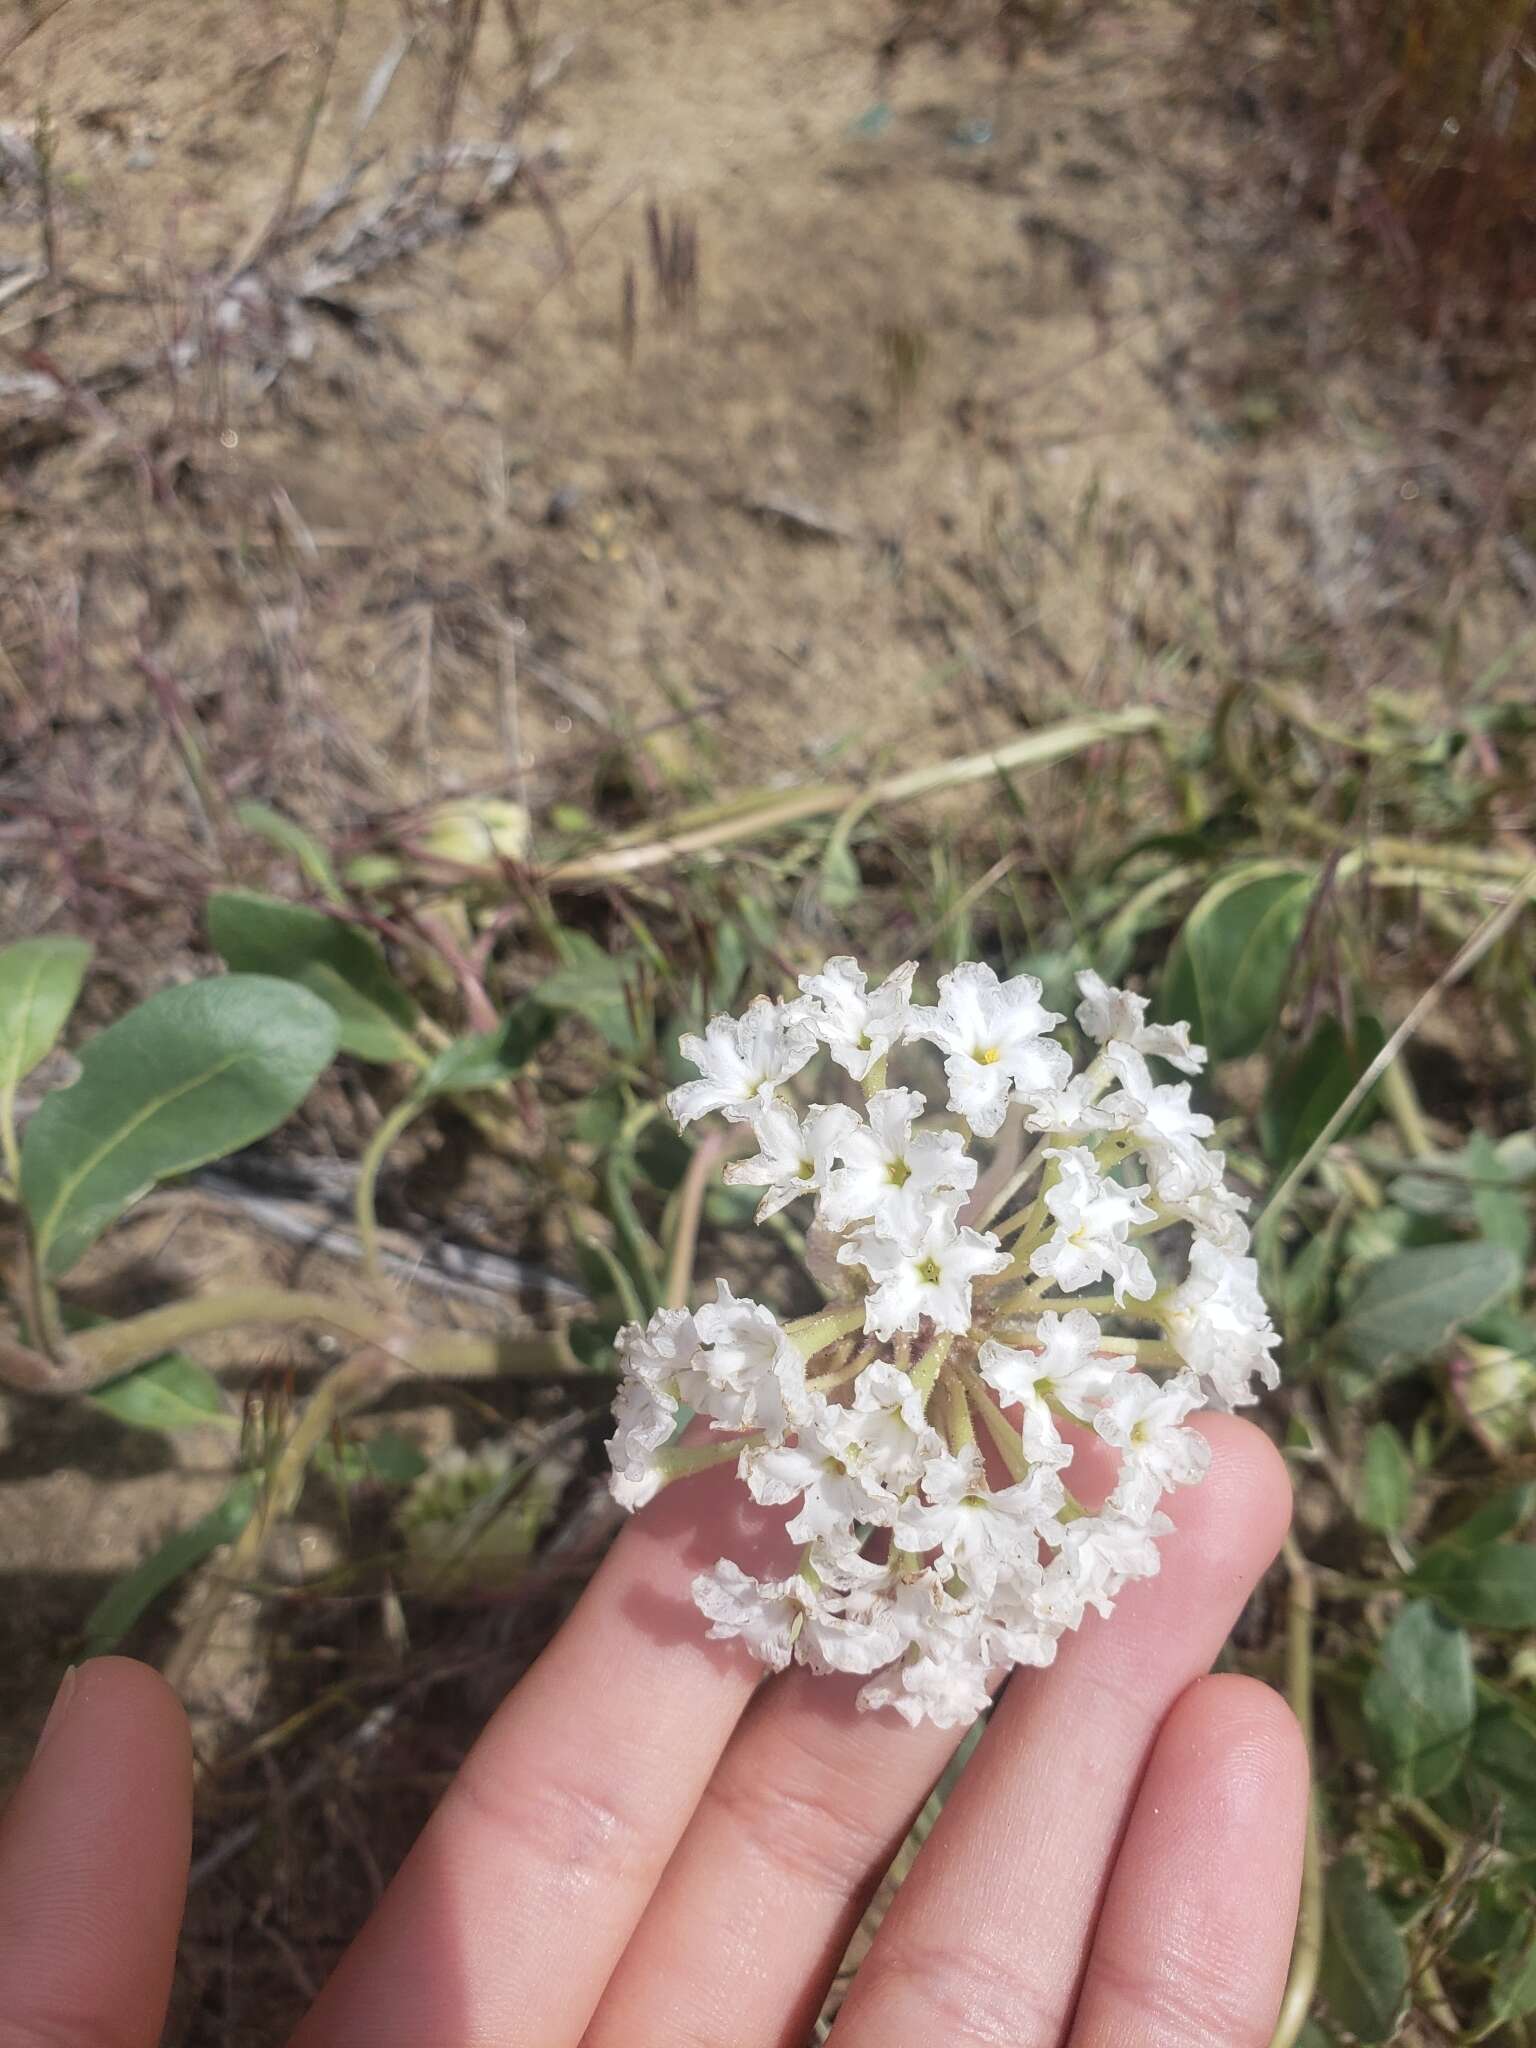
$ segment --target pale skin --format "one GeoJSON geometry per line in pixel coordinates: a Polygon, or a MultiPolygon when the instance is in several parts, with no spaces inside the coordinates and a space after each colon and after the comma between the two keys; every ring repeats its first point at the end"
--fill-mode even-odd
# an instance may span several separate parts
{"type": "MultiPolygon", "coordinates": [[[[687,1585],[723,1549],[749,1566],[773,1529],[723,1471],[673,1488],[626,1529],[564,1629],[495,1715],[380,1905],[292,2040],[297,2048],[803,2048],[850,1932],[959,1735],[854,1712],[852,1685],[795,1672],[766,1681],[735,1645],[706,1643],[687,1585]]],[[[1111,1621],[1089,1620],[1047,1673],[1018,1673],[862,1965],[831,2036],[843,2048],[1265,2048],[1281,1997],[1295,1918],[1305,1823],[1305,1749],[1284,1701],[1254,1680],[1203,1676],[1282,1537],[1291,1495],[1280,1458],[1251,1424],[1219,1415],[1201,1420],[1215,1451],[1209,1478],[1164,1503],[1176,1522],[1158,1579],[1128,1589],[1111,1621]]],[[[188,1861],[192,1757],[180,1704],[149,1668],[105,1658],[76,1672],[0,1825],[0,2048],[154,2048],[164,2020],[188,1861]]]]}

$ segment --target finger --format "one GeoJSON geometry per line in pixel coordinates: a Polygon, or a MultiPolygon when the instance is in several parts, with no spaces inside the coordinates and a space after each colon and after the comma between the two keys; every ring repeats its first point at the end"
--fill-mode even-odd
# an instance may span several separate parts
{"type": "Polygon", "coordinates": [[[0,1819],[0,2041],[8,2048],[68,2042],[75,2048],[149,2048],[161,2038],[185,1893],[190,1841],[191,1749],[185,1716],[173,1693],[152,1669],[122,1658],[92,1660],[66,1676],[29,1771],[0,1819]]]}
{"type": "Polygon", "coordinates": [[[858,1680],[819,1677],[795,1668],[763,1689],[738,1729],[600,2005],[582,2048],[670,2048],[680,2042],[727,2042],[741,2048],[802,2048],[860,1915],[964,1731],[908,1727],[893,1715],[862,1715],[854,1705],[858,1680]]]}
{"type": "Polygon", "coordinates": [[[1251,1588],[1278,1548],[1290,1507],[1289,1481],[1277,1452],[1254,1426],[1228,1416],[1201,1419],[1215,1452],[1207,1479],[1163,1504],[1175,1522],[1157,1579],[1129,1587],[1108,1622],[1094,1618],[1064,1644],[1051,1672],[1011,1684],[861,1969],[832,2036],[836,2048],[957,2040],[1018,2048],[1055,2048],[1066,2034],[1107,1874],[1152,1740],[1174,1700],[1212,1661],[1251,1588]]]}
{"type": "Polygon", "coordinates": [[[724,1553],[750,1561],[782,1537],[782,1520],[754,1509],[729,1471],[703,1475],[663,1494],[625,1530],[563,1630],[489,1724],[374,1915],[300,2028],[293,2048],[418,2048],[425,2041],[526,2042],[557,2048],[577,2041],[762,1670],[729,1646],[708,1641],[690,1592],[692,1578],[724,1553]]]}
{"type": "MultiPolygon", "coordinates": [[[[793,1671],[764,1690],[742,1722],[599,2008],[586,2048],[649,2048],[681,2039],[729,2039],[735,2048],[774,2048],[804,2041],[854,1925],[957,1739],[955,1732],[907,1728],[892,1716],[855,1714],[850,1685],[793,1671]]],[[[1056,1670],[1013,1681],[1044,1700],[1061,1694],[1054,1724],[1070,1730],[1104,1660],[1137,1655],[1132,1637],[1156,1638],[1171,1609],[1188,1610],[1204,1595],[1205,1578],[1192,1596],[1180,1590],[1190,1565],[1243,1546],[1250,1476],[1258,1469],[1261,1489],[1274,1478],[1274,1454],[1250,1425],[1217,1424],[1213,1477],[1171,1503],[1185,1540],[1168,1539],[1155,1610],[1139,1618],[1129,1598],[1108,1629],[1065,1646],[1056,1670]]],[[[1267,1561],[1270,1538],[1260,1534],[1243,1569],[1255,1576],[1267,1561]]],[[[1193,1653],[1207,1662],[1227,1624],[1223,1619],[1193,1653]]],[[[1204,1664],[1179,1663],[1177,1687],[1204,1664]]]]}
{"type": "Polygon", "coordinates": [[[1196,1684],[1177,1702],[1157,1740],[1111,1880],[1070,2037],[1071,2048],[1263,2048],[1270,2040],[1283,1992],[1296,1917],[1305,1829],[1308,1772],[1305,1746],[1294,1718],[1278,1694],[1244,1677],[1215,1677],[1196,1684]]]}

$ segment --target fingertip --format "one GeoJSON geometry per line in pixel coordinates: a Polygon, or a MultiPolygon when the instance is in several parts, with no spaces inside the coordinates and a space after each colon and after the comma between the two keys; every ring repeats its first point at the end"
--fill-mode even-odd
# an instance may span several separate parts
{"type": "Polygon", "coordinates": [[[1256,1424],[1231,1414],[1205,1413],[1192,1423],[1212,1446],[1210,1469],[1201,1484],[1185,1489],[1162,1504],[1181,1532],[1194,1536],[1217,1552],[1236,1548],[1246,1568],[1264,1570],[1278,1553],[1291,1519],[1294,1494],[1287,1465],[1271,1439],[1256,1424]]]}
{"type": "Polygon", "coordinates": [[[1158,1768],[1199,1776],[1236,1823],[1256,1811],[1282,1816],[1303,1811],[1310,1771],[1305,1741],[1297,1719],[1285,1699],[1270,1686],[1242,1674],[1226,1673],[1206,1676],[1190,1685],[1171,1708],[1157,1743],[1158,1768]]]}
{"type": "Polygon", "coordinates": [[[187,1718],[179,1696],[159,1672],[139,1660],[117,1655],[104,1655],[88,1659],[74,1669],[72,1713],[82,1707],[93,1714],[102,1713],[129,1718],[134,1725],[171,1731],[182,1741],[190,1760],[191,1744],[187,1718]]]}

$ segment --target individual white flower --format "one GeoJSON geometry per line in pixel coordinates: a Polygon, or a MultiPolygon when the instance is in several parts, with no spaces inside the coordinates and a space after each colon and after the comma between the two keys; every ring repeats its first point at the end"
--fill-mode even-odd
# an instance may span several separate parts
{"type": "Polygon", "coordinates": [[[1038,1464],[1022,1481],[995,1491],[989,1487],[981,1454],[973,1444],[953,1453],[943,1452],[926,1462],[921,1481],[921,1499],[908,1499],[897,1513],[892,1542],[919,1555],[938,1548],[946,1564],[962,1575],[969,1589],[985,1598],[991,1594],[1001,1576],[1036,1564],[1040,1527],[1059,1512],[1066,1498],[1061,1482],[1048,1466],[1038,1464]]]}
{"type": "Polygon", "coordinates": [[[807,1611],[800,1642],[800,1656],[812,1669],[868,1675],[899,1655],[905,1643],[890,1592],[893,1575],[888,1566],[874,1564],[858,1556],[846,1557],[829,1567],[818,1545],[813,1553],[813,1568],[823,1580],[819,1601],[807,1611]]]}
{"type": "Polygon", "coordinates": [[[1249,1250],[1250,1236],[1244,1217],[1250,1206],[1249,1198],[1239,1194],[1227,1186],[1224,1179],[1225,1157],[1219,1150],[1208,1154],[1216,1178],[1212,1185],[1198,1189],[1184,1199],[1163,1202],[1168,1218],[1190,1224],[1197,1235],[1208,1240],[1223,1252],[1239,1258],[1249,1250]]]}
{"type": "Polygon", "coordinates": [[[828,960],[821,972],[798,977],[804,1000],[800,1012],[816,1036],[828,1047],[834,1060],[854,1079],[862,1082],[878,1062],[905,1039],[910,1017],[910,996],[916,965],[910,961],[897,968],[877,989],[868,992],[866,974],[852,957],[841,956],[828,960]]]}
{"type": "Polygon", "coordinates": [[[963,1116],[977,1135],[993,1135],[1003,1123],[1011,1092],[1024,1097],[1062,1087],[1071,1073],[1071,1055],[1045,1034],[1062,1021],[1060,1014],[1046,1010],[1040,1002],[1041,982],[1026,974],[1001,983],[992,967],[980,963],[964,963],[939,980],[939,1004],[912,1008],[910,1035],[933,1043],[946,1054],[945,1069],[950,1085],[949,1107],[963,1116]]]}
{"type": "Polygon", "coordinates": [[[912,1483],[925,1457],[938,1448],[937,1436],[924,1425],[921,1405],[908,1377],[889,1365],[869,1369],[887,1377],[865,1387],[863,1404],[844,1407],[828,1404],[797,1431],[794,1442],[745,1449],[740,1466],[753,1498],[763,1505],[784,1505],[798,1498],[801,1504],[786,1531],[795,1543],[819,1542],[847,1555],[847,1535],[853,1524],[889,1526],[903,1490],[912,1483]]]}
{"type": "Polygon", "coordinates": [[[898,1584],[894,1608],[907,1646],[902,1659],[879,1672],[861,1690],[856,1704],[865,1712],[890,1707],[914,1727],[926,1720],[941,1728],[969,1725],[989,1705],[987,1648],[975,1608],[952,1599],[935,1572],[927,1571],[898,1584]]]}
{"type": "Polygon", "coordinates": [[[1163,1314],[1168,1337],[1184,1360],[1227,1407],[1247,1405],[1257,1398],[1252,1382],[1255,1377],[1267,1388],[1278,1384],[1279,1368],[1270,1354],[1280,1343],[1259,1290],[1257,1261],[1232,1255],[1198,1235],[1191,1244],[1188,1276],[1171,1297],[1163,1314]]]}
{"type": "Polygon", "coordinates": [[[758,1099],[750,1118],[760,1150],[755,1157],[726,1166],[723,1178],[727,1184],[765,1187],[755,1218],[761,1223],[802,1195],[817,1193],[825,1187],[842,1141],[861,1124],[857,1112],[844,1104],[817,1105],[802,1120],[788,1104],[778,1099],[758,1099]]]}
{"type": "Polygon", "coordinates": [[[988,1601],[983,1634],[985,1659],[993,1666],[1021,1665],[1046,1669],[1054,1660],[1063,1626],[1042,1611],[1040,1602],[1043,1573],[1038,1569],[1027,1575],[1016,1572],[1001,1579],[988,1601]]]}
{"type": "Polygon", "coordinates": [[[663,1471],[656,1454],[672,1437],[677,1423],[678,1404],[667,1392],[638,1378],[625,1378],[614,1403],[615,1433],[606,1446],[612,1472],[610,1487],[616,1501],[632,1512],[653,1498],[663,1485],[663,1471]]]}
{"type": "Polygon", "coordinates": [[[1156,1212],[1141,1199],[1151,1191],[1147,1185],[1128,1188],[1102,1174],[1091,1151],[1080,1146],[1049,1151],[1046,1158],[1057,1161],[1057,1180],[1045,1193],[1045,1204],[1058,1227],[1050,1239],[1031,1254],[1030,1269],[1070,1294],[1101,1278],[1109,1278],[1118,1303],[1128,1293],[1137,1298],[1149,1298],[1157,1286],[1145,1254],[1127,1239],[1132,1226],[1155,1220],[1156,1212]]]}
{"type": "Polygon", "coordinates": [[[1146,1025],[1147,998],[1108,985],[1095,971],[1085,969],[1075,977],[1083,999],[1075,1015],[1085,1035],[1098,1042],[1118,1041],[1143,1054],[1159,1056],[1186,1074],[1199,1074],[1207,1060],[1206,1048],[1189,1043],[1189,1024],[1146,1025]]]}
{"type": "Polygon", "coordinates": [[[1173,1524],[1158,1512],[1142,1520],[1109,1509],[1099,1515],[1080,1517],[1046,1534],[1060,1546],[1047,1566],[1037,1598],[1041,1615],[1069,1629],[1078,1627],[1088,1606],[1107,1617],[1117,1594],[1128,1581],[1155,1576],[1161,1564],[1156,1539],[1171,1532],[1173,1524]]]}
{"type": "Polygon", "coordinates": [[[804,1067],[816,1052],[816,1038],[795,1006],[785,1006],[761,997],[753,1001],[740,1019],[721,1014],[710,1021],[702,1037],[692,1033],[681,1038],[680,1051],[700,1070],[702,1078],[675,1088],[667,1097],[669,1112],[680,1126],[717,1110],[734,1122],[749,1119],[756,1104],[804,1067]]]}
{"type": "Polygon", "coordinates": [[[1124,1373],[1094,1418],[1094,1428],[1105,1441],[1122,1452],[1118,1481],[1106,1505],[1144,1523],[1164,1493],[1172,1487],[1199,1482],[1210,1465],[1210,1447],[1206,1437],[1184,1426],[1190,1414],[1204,1405],[1202,1390],[1193,1375],[1181,1374],[1160,1385],[1140,1371],[1124,1373]]]}
{"type": "Polygon", "coordinates": [[[1047,1310],[1034,1331],[1039,1349],[1014,1349],[992,1339],[983,1344],[978,1355],[979,1372],[1008,1406],[1020,1408],[1019,1428],[1027,1457],[1060,1465],[1070,1462],[1071,1452],[1062,1444],[1053,1414],[1058,1409],[1089,1424],[1124,1367],[1119,1356],[1099,1350],[1103,1335],[1099,1322],[1085,1310],[1072,1310],[1064,1315],[1047,1310]]]}
{"type": "Polygon", "coordinates": [[[1221,1159],[1207,1150],[1203,1141],[1215,1132],[1211,1118],[1190,1108],[1190,1084],[1165,1085],[1154,1082],[1144,1056],[1128,1045],[1112,1043],[1103,1056],[1121,1084],[1103,1106],[1125,1112],[1125,1127],[1148,1162],[1155,1193],[1161,1202],[1182,1202],[1221,1182],[1221,1159]]]}
{"type": "Polygon", "coordinates": [[[874,1283],[865,1301],[865,1331],[886,1342],[899,1331],[915,1332],[925,1316],[941,1331],[962,1333],[970,1327],[972,1283],[978,1278],[1003,1272],[1011,1262],[993,1235],[957,1226],[954,1207],[936,1205],[921,1238],[900,1244],[871,1229],[854,1234],[838,1253],[841,1263],[862,1266],[874,1283]]]}
{"type": "Polygon", "coordinates": [[[717,1280],[717,1300],[701,1307],[692,1318],[699,1343],[688,1364],[677,1373],[676,1386],[681,1400],[727,1429],[765,1430],[772,1439],[811,1414],[816,1404],[806,1385],[803,1359],[770,1309],[747,1298],[738,1299],[724,1280],[717,1280]]]}
{"type": "Polygon", "coordinates": [[[650,1387],[669,1393],[677,1404],[679,1374],[691,1364],[700,1340],[692,1312],[685,1308],[663,1308],[656,1311],[646,1325],[630,1324],[621,1328],[614,1342],[619,1371],[627,1378],[635,1378],[650,1387]]]}
{"type": "Polygon", "coordinates": [[[773,1671],[783,1671],[792,1659],[812,1589],[800,1575],[769,1582],[752,1577],[729,1559],[721,1558],[711,1571],[698,1574],[691,1583],[694,1603],[712,1624],[707,1633],[709,1640],[741,1639],[751,1654],[773,1671]]]}
{"type": "Polygon", "coordinates": [[[1061,1087],[1033,1095],[1024,1121],[1028,1131],[1094,1138],[1108,1132],[1127,1128],[1134,1118],[1135,1108],[1120,1092],[1104,1097],[1105,1077],[1088,1068],[1071,1076],[1061,1087]]]}
{"type": "Polygon", "coordinates": [[[968,1193],[976,1181],[977,1164],[966,1152],[960,1134],[948,1131],[914,1132],[913,1123],[927,1105],[918,1091],[898,1088],[878,1091],[866,1103],[867,1125],[848,1112],[852,1123],[836,1137],[836,1153],[841,1162],[827,1177],[818,1212],[821,1221],[833,1230],[844,1230],[855,1222],[872,1221],[875,1230],[901,1244],[923,1236],[934,1208],[932,1197],[939,1193],[968,1193]]]}
{"type": "Polygon", "coordinates": [[[856,1453],[866,1472],[874,1470],[884,1488],[894,1496],[903,1495],[914,1485],[927,1464],[942,1448],[937,1432],[926,1422],[924,1402],[910,1376],[894,1364],[878,1360],[858,1375],[846,1410],[849,1450],[856,1453]]]}

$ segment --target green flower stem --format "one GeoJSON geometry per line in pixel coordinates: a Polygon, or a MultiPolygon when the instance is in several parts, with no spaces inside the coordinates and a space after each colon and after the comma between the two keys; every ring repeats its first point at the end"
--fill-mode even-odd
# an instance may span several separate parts
{"type": "Polygon", "coordinates": [[[562,1337],[514,1338],[495,1333],[423,1329],[358,1302],[316,1293],[253,1287],[178,1302],[117,1322],[68,1334],[57,1365],[0,1332],[0,1381],[29,1391],[68,1394],[89,1390],[199,1336],[245,1325],[325,1327],[392,1356],[405,1372],[430,1377],[478,1378],[574,1374],[581,1370],[562,1337]]]}
{"type": "MultiPolygon", "coordinates": [[[[1293,2048],[1309,2017],[1319,1975],[1324,1928],[1323,1862],[1315,1790],[1309,1796],[1300,1910],[1289,1972],[1279,2017],[1269,2048],[1293,2048]]],[[[1313,1633],[1317,1600],[1312,1568],[1289,1532],[1284,1540],[1284,1555],[1290,1579],[1286,1653],[1286,1695],[1300,1725],[1310,1764],[1314,1747],[1313,1676],[1313,1633]]]]}
{"type": "Polygon", "coordinates": [[[754,1447],[765,1441],[765,1432],[758,1430],[725,1439],[664,1450],[658,1454],[656,1462],[666,1484],[725,1463],[739,1456],[743,1449],[754,1447]]]}
{"type": "Polygon", "coordinates": [[[426,1105],[427,1097],[408,1094],[378,1125],[360,1159],[354,1203],[356,1225],[361,1248],[364,1274],[370,1286],[378,1290],[382,1285],[376,1211],[376,1192],[378,1177],[388,1150],[426,1105]]]}
{"type": "Polygon", "coordinates": [[[951,1450],[957,1452],[975,1442],[974,1420],[966,1388],[958,1373],[944,1375],[943,1385],[945,1400],[945,1433],[951,1450]]]}
{"type": "Polygon", "coordinates": [[[865,1311],[863,1301],[824,1311],[819,1311],[790,1323],[786,1326],[786,1333],[807,1363],[823,1349],[863,1324],[865,1311]]]}
{"type": "Polygon", "coordinates": [[[973,1367],[963,1364],[956,1367],[958,1378],[992,1442],[1004,1461],[1013,1480],[1017,1482],[1026,1478],[1031,1467],[1019,1433],[1007,1419],[992,1394],[973,1367]]]}
{"type": "Polygon", "coordinates": [[[1173,1345],[1161,1339],[1132,1338],[1102,1335],[1097,1348],[1101,1351],[1121,1353],[1133,1356],[1139,1366],[1167,1366],[1182,1367],[1186,1362],[1173,1345]]]}
{"type": "Polygon", "coordinates": [[[870,1346],[861,1348],[856,1347],[852,1357],[842,1364],[808,1379],[807,1384],[811,1390],[823,1393],[831,1390],[853,1379],[879,1356],[879,1346],[870,1346]]]}
{"type": "Polygon", "coordinates": [[[939,1337],[933,1345],[916,1363],[911,1370],[912,1381],[925,1406],[931,1398],[941,1370],[955,1342],[952,1335],[946,1334],[939,1337]]]}
{"type": "Polygon", "coordinates": [[[1026,1311],[1039,1314],[1048,1311],[1062,1313],[1081,1308],[1095,1315],[1119,1314],[1157,1320],[1151,1314],[1150,1304],[1138,1302],[1131,1306],[1123,1306],[1111,1295],[1090,1296],[1076,1295],[1044,1295],[1041,1283],[1027,1288],[1001,1305],[1003,1313],[1014,1314],[1026,1311]]]}
{"type": "MultiPolygon", "coordinates": [[[[975,1228],[988,1229],[1011,1200],[1026,1186],[1040,1168],[1047,1148],[1057,1141],[1054,1134],[1046,1134],[1028,1153],[1022,1163],[990,1200],[980,1215],[974,1219],[975,1228]]],[[[1026,1210],[998,1225],[998,1235],[1005,1240],[1024,1226],[1033,1210],[1026,1210]]]]}
{"type": "Polygon", "coordinates": [[[740,1129],[733,1126],[705,1137],[693,1154],[685,1174],[672,1230],[663,1300],[664,1307],[686,1308],[691,1290],[694,1264],[707,1184],[717,1163],[740,1145],[740,1129]]]}

